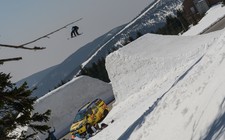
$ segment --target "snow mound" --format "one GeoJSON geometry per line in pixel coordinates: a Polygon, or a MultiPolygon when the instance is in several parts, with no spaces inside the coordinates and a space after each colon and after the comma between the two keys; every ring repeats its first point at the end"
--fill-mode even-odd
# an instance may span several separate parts
{"type": "MultiPolygon", "coordinates": [[[[49,126],[57,128],[55,134],[57,138],[59,138],[63,136],[69,132],[70,127],[79,108],[88,102],[89,102],[97,98],[100,98],[107,102],[111,101],[113,98],[112,88],[110,84],[100,81],[100,80],[85,76],[80,76],[79,78],[75,78],[61,87],[53,91],[38,99],[34,107],[36,112],[44,113],[45,111],[49,109],[51,110],[51,114],[50,119],[48,123],[49,126]]],[[[47,136],[40,134],[38,135],[39,139],[45,139],[47,136]]]]}
{"type": "Polygon", "coordinates": [[[206,51],[209,46],[214,42],[216,37],[206,36],[185,37],[179,36],[168,36],[148,34],[143,37],[139,39],[107,57],[107,65],[106,65],[112,84],[116,100],[117,103],[124,100],[131,95],[136,93],[150,86],[146,86],[151,84],[155,81],[160,80],[166,78],[167,74],[175,74],[176,70],[177,72],[175,79],[182,72],[199,59],[206,51]],[[205,41],[205,37],[208,37],[207,42],[205,41]],[[126,90],[129,89],[129,92],[126,90]]]}
{"type": "Polygon", "coordinates": [[[122,140],[126,139],[143,140],[155,139],[159,140],[172,139],[192,140],[207,139],[217,139],[221,140],[225,138],[224,132],[225,130],[225,92],[225,77],[221,76],[225,68],[225,32],[221,31],[210,34],[190,37],[191,36],[165,36],[148,34],[131,43],[123,48],[108,56],[106,60],[106,66],[111,80],[116,102],[112,110],[103,122],[110,124],[108,127],[91,139],[106,139],[113,140],[117,139],[122,140]],[[110,125],[111,119],[115,121],[110,125]]]}

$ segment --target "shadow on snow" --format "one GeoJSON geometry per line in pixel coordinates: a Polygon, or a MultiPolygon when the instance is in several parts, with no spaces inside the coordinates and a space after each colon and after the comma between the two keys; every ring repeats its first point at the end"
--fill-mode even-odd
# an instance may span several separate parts
{"type": "Polygon", "coordinates": [[[204,137],[200,139],[205,140],[213,140],[211,139],[217,140],[221,138],[223,136],[225,136],[225,110],[225,99],[224,97],[223,101],[220,106],[220,113],[222,114],[218,115],[218,116],[211,125],[208,129],[207,134],[206,132],[205,136],[202,136],[204,137]]]}

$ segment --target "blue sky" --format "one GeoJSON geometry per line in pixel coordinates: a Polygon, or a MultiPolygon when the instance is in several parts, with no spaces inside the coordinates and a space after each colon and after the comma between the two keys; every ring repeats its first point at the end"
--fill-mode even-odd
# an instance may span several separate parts
{"type": "Polygon", "coordinates": [[[150,4],[153,0],[35,0],[22,0],[18,1],[8,0],[2,0],[0,6],[0,44],[13,44],[18,45],[34,39],[61,27],[73,21],[82,17],[82,21],[76,23],[80,27],[80,31],[84,33],[80,38],[69,41],[67,39],[70,35],[71,26],[51,36],[50,39],[45,39],[26,47],[33,47],[34,45],[46,47],[47,49],[40,51],[34,51],[18,50],[6,48],[0,48],[0,59],[20,56],[23,57],[23,61],[6,63],[1,67],[1,71],[12,74],[14,81],[17,81],[39,71],[60,63],[79,48],[92,41],[101,35],[116,27],[128,22],[138,15],[146,6],[150,4]]]}

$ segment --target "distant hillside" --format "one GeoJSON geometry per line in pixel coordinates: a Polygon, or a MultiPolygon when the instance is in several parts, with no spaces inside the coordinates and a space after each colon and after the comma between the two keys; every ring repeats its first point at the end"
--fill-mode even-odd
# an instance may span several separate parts
{"type": "Polygon", "coordinates": [[[36,87],[39,82],[45,77],[53,70],[57,67],[57,65],[52,67],[51,67],[44,70],[36,73],[26,78],[21,80],[16,83],[19,87],[20,86],[25,82],[27,82],[27,83],[30,88],[32,88],[36,87]]]}
{"type": "Polygon", "coordinates": [[[35,96],[40,97],[44,95],[48,92],[67,82],[73,78],[76,73],[80,70],[80,65],[86,60],[100,47],[108,40],[118,32],[124,26],[121,26],[114,29],[94,40],[94,41],[87,44],[76,51],[60,64],[48,69],[44,70],[19,81],[17,84],[21,84],[22,82],[27,81],[28,82],[30,87],[32,87],[36,86],[37,90],[34,91],[32,95],[35,96]]]}

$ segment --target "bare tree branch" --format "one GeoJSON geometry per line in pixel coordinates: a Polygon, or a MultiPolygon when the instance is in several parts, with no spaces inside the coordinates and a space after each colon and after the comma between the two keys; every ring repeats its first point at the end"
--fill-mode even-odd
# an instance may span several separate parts
{"type": "Polygon", "coordinates": [[[26,47],[19,45],[20,46],[12,45],[4,44],[0,44],[1,47],[5,47],[12,48],[21,49],[34,50],[41,50],[46,48],[44,47],[36,47],[36,46],[32,48],[26,47]]]}
{"type": "Polygon", "coordinates": [[[21,45],[14,45],[0,44],[0,46],[4,47],[13,48],[21,49],[34,50],[41,50],[46,48],[44,47],[36,47],[36,46],[32,48],[27,47],[23,47],[25,46],[33,43],[44,38],[49,38],[49,35],[51,35],[65,28],[70,25],[74,24],[74,23],[79,21],[83,19],[84,18],[81,18],[68,24],[54,31],[49,33],[34,40],[28,42],[21,45]]]}
{"type": "Polygon", "coordinates": [[[11,61],[17,61],[22,59],[22,57],[15,57],[15,58],[1,59],[0,60],[0,64],[3,64],[4,62],[11,61]]]}

